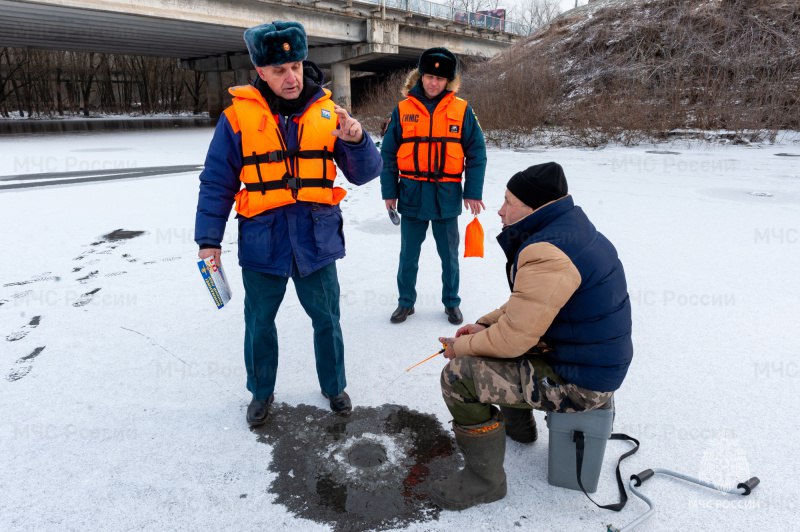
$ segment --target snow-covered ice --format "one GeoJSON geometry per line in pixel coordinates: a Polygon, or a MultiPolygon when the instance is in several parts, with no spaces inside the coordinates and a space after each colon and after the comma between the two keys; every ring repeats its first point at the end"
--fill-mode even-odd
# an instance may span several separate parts
{"type": "MultiPolygon", "coordinates": [[[[242,287],[236,259],[236,223],[231,217],[222,257],[235,297],[223,310],[216,310],[197,273],[193,227],[197,193],[196,171],[166,176],[0,191],[0,223],[4,252],[0,267],[0,530],[328,530],[329,525],[292,516],[269,492],[271,448],[247,428],[243,415],[248,401],[242,358],[242,287]],[[102,238],[117,229],[146,232],[127,241],[102,238]]],[[[485,193],[486,258],[462,260],[462,311],[472,321],[507,298],[502,254],[492,239],[500,229],[498,210],[507,178],[529,165],[553,160],[563,164],[575,200],[619,250],[628,278],[634,313],[634,361],[617,399],[616,430],[641,439],[641,451],[623,463],[623,476],[660,466],[729,486],[755,475],[763,481],[750,497],[733,497],[657,476],[642,488],[656,502],[656,514],[637,530],[792,530],[798,513],[800,454],[796,449],[800,340],[796,326],[800,296],[800,158],[800,143],[797,135],[786,135],[778,143],[744,147],[692,143],[599,149],[544,148],[521,151],[490,149],[485,193]]],[[[440,267],[430,235],[421,259],[416,314],[401,326],[388,323],[396,302],[395,276],[400,232],[387,218],[377,181],[351,190],[343,206],[348,255],[339,264],[349,392],[356,406],[400,405],[436,416],[445,427],[450,418],[438,391],[439,357],[403,375],[403,369],[439,349],[435,338],[453,333],[440,304],[440,267]]],[[[595,508],[581,493],[547,485],[547,432],[539,412],[540,440],[530,447],[509,442],[506,463],[510,492],[502,501],[461,512],[441,512],[438,520],[413,524],[408,530],[542,530],[603,531],[607,523],[624,526],[647,509],[634,497],[620,515],[595,508]]],[[[192,130],[2,137],[0,175],[202,164],[212,130],[192,130]]],[[[314,375],[310,323],[290,287],[277,319],[282,350],[275,401],[327,408],[314,375]]],[[[616,497],[612,466],[627,444],[610,441],[596,501],[609,502],[616,497]]],[[[472,218],[461,216],[461,230],[472,218]]]]}

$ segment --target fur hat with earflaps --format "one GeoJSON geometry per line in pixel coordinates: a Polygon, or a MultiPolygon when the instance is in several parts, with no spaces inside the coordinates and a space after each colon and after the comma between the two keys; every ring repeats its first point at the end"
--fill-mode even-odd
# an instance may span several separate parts
{"type": "Polygon", "coordinates": [[[306,60],[308,54],[307,39],[303,25],[296,22],[275,21],[248,28],[244,33],[244,37],[253,65],[257,67],[262,67],[306,60]]]}
{"type": "Polygon", "coordinates": [[[419,74],[427,74],[445,78],[451,81],[456,77],[458,66],[458,61],[455,55],[447,49],[443,47],[436,47],[425,50],[419,58],[418,67],[419,74]]]}

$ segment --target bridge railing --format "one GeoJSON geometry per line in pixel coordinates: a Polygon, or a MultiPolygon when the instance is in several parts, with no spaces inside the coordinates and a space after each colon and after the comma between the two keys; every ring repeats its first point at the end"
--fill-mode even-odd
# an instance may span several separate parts
{"type": "Polygon", "coordinates": [[[409,12],[444,20],[450,20],[456,23],[503,33],[509,33],[517,35],[527,35],[529,31],[520,24],[507,20],[503,17],[497,17],[485,12],[474,13],[456,9],[450,6],[436,3],[425,0],[357,0],[361,2],[409,12]]]}

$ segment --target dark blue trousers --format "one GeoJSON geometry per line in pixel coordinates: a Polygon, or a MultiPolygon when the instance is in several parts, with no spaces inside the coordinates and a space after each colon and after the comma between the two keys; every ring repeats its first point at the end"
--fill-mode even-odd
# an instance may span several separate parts
{"type": "MultiPolygon", "coordinates": [[[[401,219],[401,246],[399,267],[397,277],[397,281],[399,293],[399,305],[403,307],[413,307],[417,297],[415,286],[419,267],[419,260],[422,244],[426,236],[429,221],[418,219],[403,215],[401,219]]],[[[431,220],[432,231],[436,244],[437,251],[441,260],[442,274],[442,302],[445,307],[458,307],[461,301],[458,295],[459,285],[459,270],[458,255],[459,235],[457,217],[443,219],[431,220]]]]}
{"type": "MultiPolygon", "coordinates": [[[[275,318],[284,296],[288,278],[242,269],[245,294],[244,308],[245,326],[244,355],[247,374],[247,388],[257,400],[265,400],[274,392],[278,362],[278,340],[275,318]]],[[[322,392],[330,396],[339,395],[346,387],[343,338],[340,323],[340,311],[339,302],[340,292],[335,262],[305,277],[295,274],[292,278],[300,302],[312,322],[317,375],[322,392]]]]}

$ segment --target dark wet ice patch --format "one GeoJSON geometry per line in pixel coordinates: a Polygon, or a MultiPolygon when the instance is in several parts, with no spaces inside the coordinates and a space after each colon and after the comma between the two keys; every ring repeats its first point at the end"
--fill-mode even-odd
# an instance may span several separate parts
{"type": "Polygon", "coordinates": [[[145,234],[145,231],[131,230],[117,229],[102,236],[102,241],[97,243],[112,241],[128,240],[132,239],[145,234]]]}
{"type": "Polygon", "coordinates": [[[298,516],[331,526],[335,531],[366,531],[402,527],[414,522],[437,520],[440,510],[428,501],[428,482],[456,468],[460,462],[452,440],[433,415],[424,414],[396,405],[385,405],[378,408],[356,407],[349,417],[334,416],[329,411],[306,405],[292,406],[278,404],[273,406],[268,424],[254,430],[260,441],[273,446],[272,459],[269,469],[278,474],[269,491],[277,495],[276,501],[298,516]]]}

